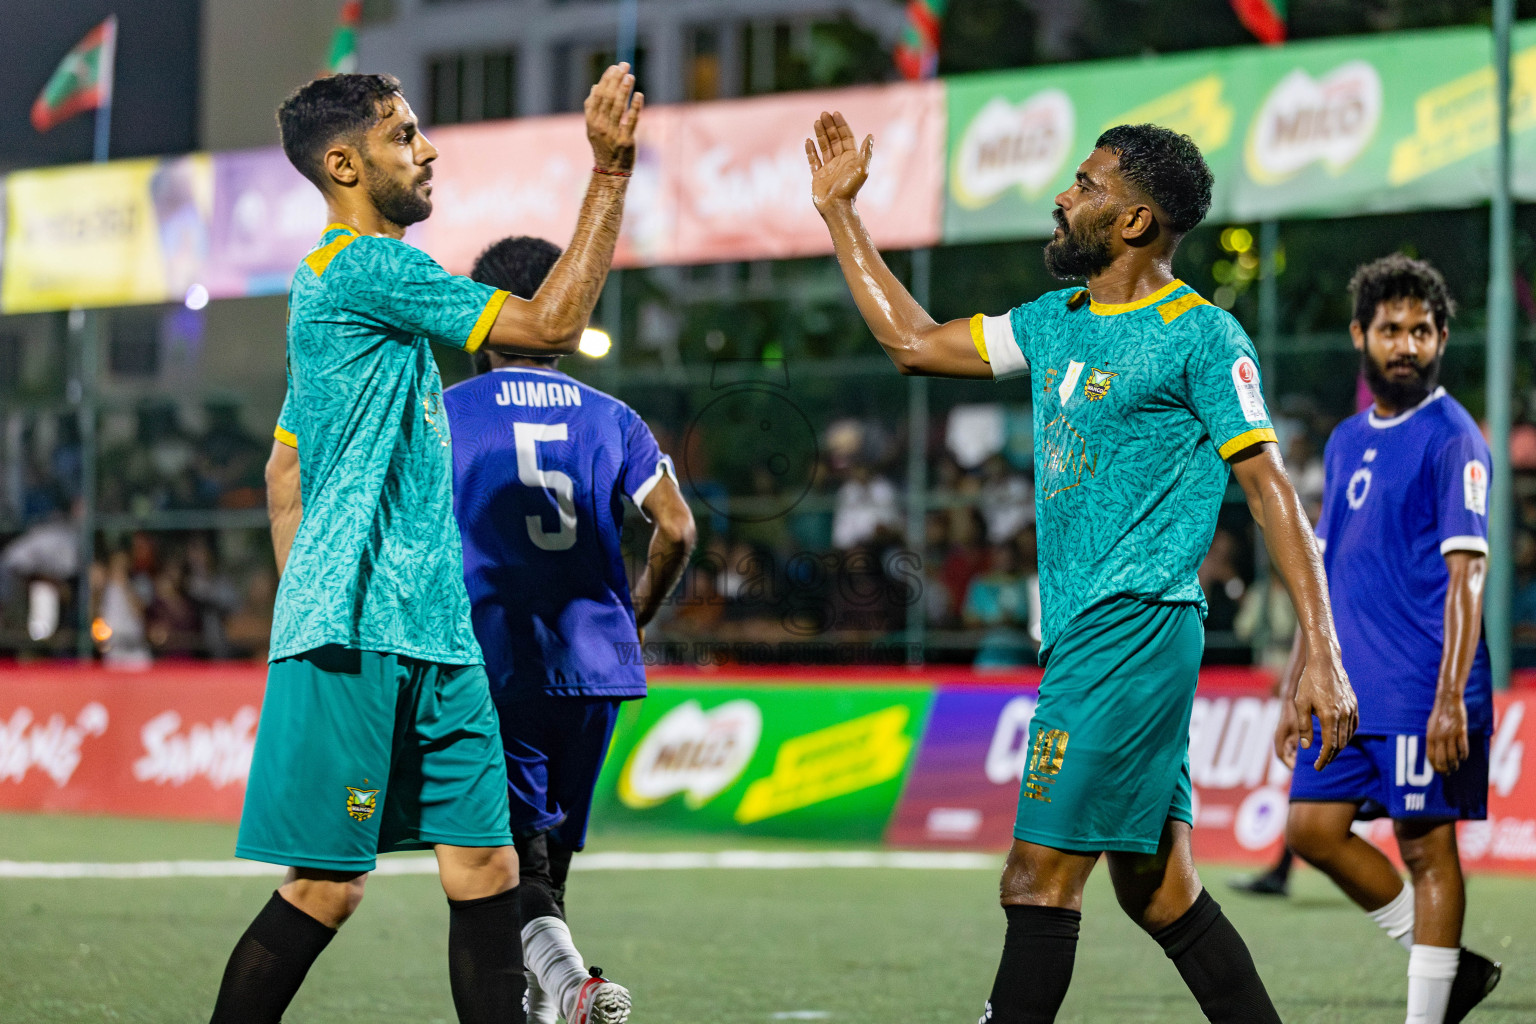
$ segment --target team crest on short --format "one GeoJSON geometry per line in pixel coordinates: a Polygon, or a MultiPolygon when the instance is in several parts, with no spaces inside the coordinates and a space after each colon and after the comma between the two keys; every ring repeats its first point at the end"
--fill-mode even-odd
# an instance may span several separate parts
{"type": "Polygon", "coordinates": [[[1102,399],[1108,392],[1113,378],[1118,377],[1118,373],[1100,370],[1096,368],[1090,368],[1087,379],[1083,387],[1084,396],[1089,400],[1096,401],[1102,399]]]}
{"type": "Polygon", "coordinates": [[[348,794],[346,808],[349,815],[357,821],[365,821],[372,817],[376,809],[376,796],[379,790],[362,790],[351,787],[346,787],[348,794]]]}

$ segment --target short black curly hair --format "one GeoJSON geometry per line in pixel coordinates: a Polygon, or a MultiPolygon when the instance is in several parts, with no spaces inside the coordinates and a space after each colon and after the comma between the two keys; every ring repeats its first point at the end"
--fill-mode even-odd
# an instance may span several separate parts
{"type": "Polygon", "coordinates": [[[1398,251],[1357,267],[1348,285],[1353,302],[1353,318],[1364,330],[1370,326],[1380,303],[1398,299],[1419,299],[1430,308],[1438,328],[1445,329],[1457,310],[1455,302],[1441,273],[1428,261],[1412,258],[1398,251]]]}
{"type": "MultiPolygon", "coordinates": [[[[532,299],[563,251],[560,247],[544,239],[530,236],[512,236],[500,240],[487,247],[477,258],[469,275],[473,280],[510,293],[522,299],[532,299]]],[[[476,372],[485,373],[490,369],[488,356],[482,348],[473,354],[472,361],[476,372]]]]}
{"type": "Polygon", "coordinates": [[[338,74],[314,79],[291,94],[278,108],[277,115],[282,147],[293,166],[318,187],[324,189],[327,183],[322,158],[327,148],[338,139],[358,137],[381,120],[392,97],[401,93],[399,80],[389,74],[338,74]]]}
{"type": "Polygon", "coordinates": [[[1110,150],[1118,155],[1121,174],[1162,209],[1174,231],[1181,235],[1193,229],[1204,219],[1211,206],[1214,176],[1195,142],[1186,135],[1152,124],[1111,126],[1098,137],[1094,148],[1110,150]]]}

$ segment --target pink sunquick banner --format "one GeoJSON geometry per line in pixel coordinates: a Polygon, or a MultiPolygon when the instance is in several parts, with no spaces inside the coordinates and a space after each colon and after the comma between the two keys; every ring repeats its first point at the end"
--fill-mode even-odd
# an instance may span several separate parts
{"type": "MultiPolygon", "coordinates": [[[[592,158],[582,119],[578,114],[507,122],[446,127],[430,131],[429,137],[440,153],[434,165],[434,214],[414,230],[412,240],[452,272],[468,273],[476,256],[491,242],[511,234],[544,237],[564,247],[570,240],[591,174],[592,158]]],[[[677,108],[648,109],[643,116],[636,169],[626,199],[625,220],[616,262],[623,267],[672,262],[672,222],[661,186],[678,112],[677,108]]]]}
{"type": "Polygon", "coordinates": [[[270,148],[214,154],[214,194],[209,250],[203,281],[213,299],[285,293],[294,269],[315,244],[326,224],[326,203],[316,188],[293,168],[280,148],[270,148]]]}
{"type": "Polygon", "coordinates": [[[885,248],[916,248],[938,243],[942,210],[945,113],[942,83],[926,82],[703,104],[687,108],[687,116],[679,119],[677,149],[667,171],[677,208],[676,261],[685,263],[798,257],[830,253],[831,240],[810,199],[810,173],[803,146],[823,110],[841,110],[859,141],[871,133],[875,141],[873,169],[858,198],[858,208],[876,243],[885,248]]]}
{"type": "MultiPolygon", "coordinates": [[[[892,248],[924,247],[938,242],[942,204],[944,104],[941,84],[932,82],[645,110],[637,164],[626,201],[624,227],[615,261],[620,267],[795,257],[831,252],[830,237],[810,201],[810,174],[802,146],[821,110],[840,109],[857,132],[876,135],[875,170],[859,197],[859,208],[877,243],[892,248]]],[[[434,168],[434,212],[409,238],[453,272],[467,272],[480,251],[497,238],[518,234],[542,236],[564,246],[571,237],[590,172],[591,157],[581,117],[569,116],[447,127],[429,133],[440,154],[434,168]]]]}

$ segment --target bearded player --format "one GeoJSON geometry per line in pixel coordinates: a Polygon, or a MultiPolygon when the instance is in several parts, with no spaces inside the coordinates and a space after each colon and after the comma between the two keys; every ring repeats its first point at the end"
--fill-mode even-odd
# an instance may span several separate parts
{"type": "MultiPolygon", "coordinates": [[[[1490,659],[1481,632],[1482,594],[1486,573],[1490,453],[1474,419],[1436,383],[1455,307],[1441,274],[1429,263],[1395,254],[1359,267],[1350,284],[1355,309],[1350,331],[1374,405],[1340,424],[1327,443],[1325,488],[1319,533],[1345,664],[1360,690],[1360,731],[1323,773],[1297,773],[1292,782],[1287,840],[1300,856],[1325,872],[1391,936],[1409,950],[1406,1024],[1457,1024],[1500,980],[1501,966],[1460,946],[1466,901],[1454,823],[1486,818],[1493,708],[1490,659]],[[1406,886],[1383,852],[1350,830],[1354,819],[1389,817],[1413,883],[1406,886]]],[[[1284,714],[1276,733],[1277,754],[1294,764],[1299,720],[1284,714]]],[[[1286,681],[1290,686],[1304,654],[1294,651],[1286,681]]]]}
{"type": "MultiPolygon", "coordinates": [[[[565,891],[573,855],[584,847],[593,795],[622,702],[646,696],[645,670],[639,659],[624,657],[680,577],[696,539],[695,522],[677,483],[675,470],[645,423],[629,406],[560,372],[557,355],[519,356],[483,351],[474,355],[477,376],[448,389],[443,398],[454,432],[454,489],[471,611],[499,714],[510,800],[510,822],[521,870],[522,938],[527,969],[529,1024],[552,1024],[561,1015],[571,1024],[622,1024],[630,1012],[629,991],[586,968],[566,922],[565,891]],[[626,498],[653,524],[647,560],[631,595],[620,544],[626,498]]],[[[525,298],[536,295],[561,253],[543,238],[516,237],[499,240],[479,256],[471,278],[525,298]]]]}
{"type": "Polygon", "coordinates": [[[213,1017],[214,1024],[277,1023],[316,957],[358,906],[379,852],[433,848],[449,907],[449,974],[457,1016],[465,1024],[501,1024],[524,1019],[517,862],[508,827],[506,779],[495,711],[473,629],[452,508],[450,435],[429,340],[471,351],[482,347],[543,355],[574,352],[605,278],[618,234],[642,99],[623,65],[608,70],[586,101],[586,123],[596,161],[573,241],[536,297],[527,300],[447,272],[400,238],[431,212],[432,148],[392,76],[340,75],[315,80],[296,91],[277,112],[284,151],[327,201],[330,224],[295,273],[289,296],[288,345],[289,390],[278,440],[295,444],[301,493],[295,533],[274,545],[286,554],[274,618],[269,675],[237,844],[238,856],[287,866],[287,877],[239,940],[224,973],[213,1017]]]}
{"type": "Polygon", "coordinates": [[[814,202],[825,221],[854,299],[878,341],[902,373],[983,379],[1032,374],[1044,670],[1012,845],[1000,883],[1007,930],[1001,962],[982,1020],[991,1024],[1053,1021],[1067,991],[1075,958],[1084,886],[1100,854],[1106,857],[1120,906],[1163,947],[1211,1022],[1279,1021],[1246,946],[1197,877],[1192,860],[1188,731],[1203,643],[1203,601],[1195,572],[1210,544],[1230,472],[1237,477],[1298,612],[1308,659],[1295,696],[1299,719],[1321,721],[1317,767],[1325,766],[1354,733],[1355,700],[1339,660],[1322,569],[1302,504],[1284,473],[1262,396],[1252,345],[1234,319],[1172,276],[1173,251],[1209,209],[1213,176],[1189,138],[1148,124],[1106,130],[1056,203],[1057,230],[1044,255],[1053,276],[1088,284],[1047,294],[1002,316],[936,323],[888,271],[860,220],[853,202],[868,173],[874,140],[859,145],[841,114],[822,114],[807,145],[814,202]]]}

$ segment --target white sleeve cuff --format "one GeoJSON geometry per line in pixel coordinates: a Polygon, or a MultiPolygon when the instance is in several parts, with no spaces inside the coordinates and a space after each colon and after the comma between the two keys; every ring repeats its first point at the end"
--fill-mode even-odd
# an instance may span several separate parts
{"type": "Polygon", "coordinates": [[[1026,373],[1029,366],[1015,337],[1010,315],[996,317],[982,316],[982,330],[988,357],[995,379],[1000,380],[1026,373]]]}
{"type": "Polygon", "coordinates": [[[1489,546],[1486,539],[1475,535],[1462,535],[1446,538],[1441,542],[1440,551],[1442,555],[1455,551],[1471,552],[1486,555],[1489,551],[1489,546]]]}
{"type": "Polygon", "coordinates": [[[662,454],[652,475],[645,481],[629,496],[631,501],[640,512],[647,522],[652,521],[642,506],[644,501],[659,482],[664,474],[670,475],[676,481],[676,472],[671,457],[662,454]]]}

